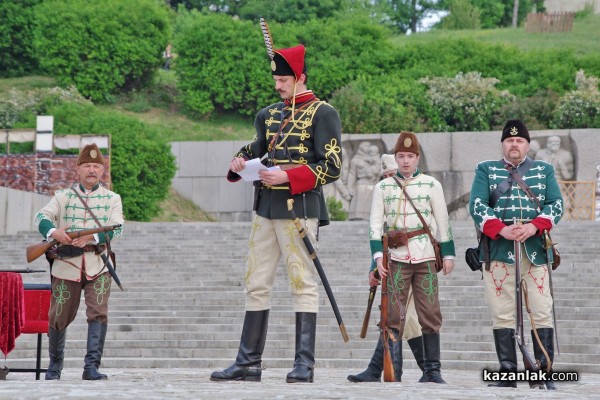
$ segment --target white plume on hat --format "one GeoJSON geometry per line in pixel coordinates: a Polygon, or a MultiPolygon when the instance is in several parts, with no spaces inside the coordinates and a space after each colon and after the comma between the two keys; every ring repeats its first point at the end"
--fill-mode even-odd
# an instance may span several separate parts
{"type": "Polygon", "coordinates": [[[385,175],[383,174],[390,172],[395,172],[398,170],[398,166],[395,160],[395,159],[394,155],[388,154],[382,154],[381,159],[381,175],[385,175]]]}

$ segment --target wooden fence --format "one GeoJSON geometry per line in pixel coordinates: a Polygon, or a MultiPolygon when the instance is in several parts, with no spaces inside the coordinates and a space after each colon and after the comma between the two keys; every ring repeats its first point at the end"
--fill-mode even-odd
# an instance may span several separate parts
{"type": "Polygon", "coordinates": [[[562,181],[558,181],[563,198],[563,205],[564,209],[562,220],[594,220],[596,208],[596,182],[590,181],[562,181]]]}
{"type": "Polygon", "coordinates": [[[525,26],[526,32],[541,33],[571,32],[575,13],[573,12],[556,12],[554,13],[531,13],[527,15],[525,26]]]}

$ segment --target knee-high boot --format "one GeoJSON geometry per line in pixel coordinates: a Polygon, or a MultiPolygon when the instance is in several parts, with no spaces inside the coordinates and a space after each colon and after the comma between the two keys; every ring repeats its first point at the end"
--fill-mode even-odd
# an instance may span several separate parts
{"type": "Polygon", "coordinates": [[[88,322],[87,353],[84,359],[85,364],[82,376],[82,380],[104,380],[108,379],[107,375],[103,374],[98,371],[101,361],[107,329],[107,325],[96,321],[88,322]]]}
{"type": "Polygon", "coordinates": [[[441,375],[440,348],[440,334],[422,334],[423,341],[424,353],[425,356],[424,369],[423,375],[419,381],[421,383],[425,383],[429,382],[443,384],[447,383],[443,379],[441,375]]]}
{"type": "Polygon", "coordinates": [[[424,371],[424,363],[425,359],[424,355],[423,340],[422,336],[418,336],[407,341],[410,347],[417,364],[421,371],[424,371]]]}
{"type": "Polygon", "coordinates": [[[314,379],[315,348],[316,330],[316,313],[296,312],[296,333],[295,356],[294,367],[292,371],[287,374],[286,382],[290,383],[307,382],[312,383],[314,379]]]}
{"type": "Polygon", "coordinates": [[[358,374],[354,375],[348,375],[347,379],[351,382],[380,382],[383,368],[383,344],[380,334],[374,353],[368,366],[366,370],[358,374]]]}
{"type": "MultiPolygon", "coordinates": [[[[380,382],[383,369],[383,357],[384,351],[382,341],[380,336],[377,343],[375,351],[366,370],[356,375],[350,375],[346,378],[351,382],[380,382]]],[[[391,353],[392,362],[394,369],[395,377],[395,381],[401,381],[403,363],[401,341],[400,337],[397,342],[393,342],[390,338],[389,342],[389,346],[391,353]]],[[[396,330],[396,335],[399,335],[396,330]]]]}
{"type": "Polygon", "coordinates": [[[401,378],[403,371],[403,366],[402,343],[402,337],[399,335],[397,330],[394,330],[394,333],[397,339],[396,341],[389,339],[389,344],[394,372],[396,382],[401,382],[401,378]]]}
{"type": "Polygon", "coordinates": [[[45,374],[45,380],[60,380],[64,359],[64,351],[66,339],[66,328],[60,331],[56,330],[53,328],[49,328],[48,334],[49,340],[49,365],[45,374]]]}
{"type": "Polygon", "coordinates": [[[264,350],[268,326],[269,310],[263,310],[259,311],[246,311],[238,353],[235,362],[229,367],[221,371],[216,371],[211,374],[210,380],[215,381],[261,381],[262,368],[261,370],[262,354],[264,350]]]}
{"type": "MultiPolygon", "coordinates": [[[[499,372],[517,372],[517,360],[516,345],[514,337],[515,329],[503,328],[501,329],[493,329],[494,340],[496,351],[500,365],[499,372]]],[[[506,387],[517,388],[517,381],[497,381],[499,382],[487,385],[491,387],[506,387]]]]}
{"type": "MultiPolygon", "coordinates": [[[[548,362],[537,341],[532,330],[532,339],[535,358],[540,361],[540,371],[547,371],[548,365],[553,366],[554,358],[554,341],[553,343],[554,332],[554,328],[538,328],[537,332],[544,347],[550,359],[548,362]]],[[[548,374],[548,379],[544,382],[542,382],[548,390],[557,390],[556,386],[553,380],[551,379],[552,367],[551,368],[548,374]]]]}

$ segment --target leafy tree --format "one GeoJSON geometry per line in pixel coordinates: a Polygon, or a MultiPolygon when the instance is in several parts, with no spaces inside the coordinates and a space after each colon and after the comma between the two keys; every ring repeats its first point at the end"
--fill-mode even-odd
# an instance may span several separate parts
{"type": "Polygon", "coordinates": [[[457,30],[464,29],[478,29],[481,27],[480,16],[480,10],[472,5],[469,0],[452,0],[449,7],[449,14],[444,18],[440,26],[444,29],[453,29],[457,30]]]}
{"type": "MultiPolygon", "coordinates": [[[[510,27],[512,23],[514,0],[469,0],[470,4],[480,10],[480,14],[481,28],[486,29],[501,27],[510,27]]],[[[539,0],[519,0],[518,17],[518,22],[521,23],[526,17],[527,13],[533,10],[534,8],[539,9],[539,0]]],[[[454,0],[440,0],[438,7],[445,10],[449,10],[454,0]]]]}
{"type": "Polygon", "coordinates": [[[435,0],[376,0],[373,2],[375,7],[379,7],[385,14],[390,24],[398,31],[402,33],[408,33],[406,32],[416,33],[419,26],[422,21],[429,13],[440,9],[435,0]]]}

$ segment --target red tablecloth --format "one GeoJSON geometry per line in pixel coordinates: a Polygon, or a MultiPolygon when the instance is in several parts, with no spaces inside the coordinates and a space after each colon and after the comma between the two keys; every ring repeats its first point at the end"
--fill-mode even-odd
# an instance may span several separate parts
{"type": "Polygon", "coordinates": [[[21,334],[21,330],[25,322],[25,316],[23,287],[22,276],[18,273],[2,272],[0,275],[0,350],[6,356],[14,349],[16,338],[21,334]]]}

